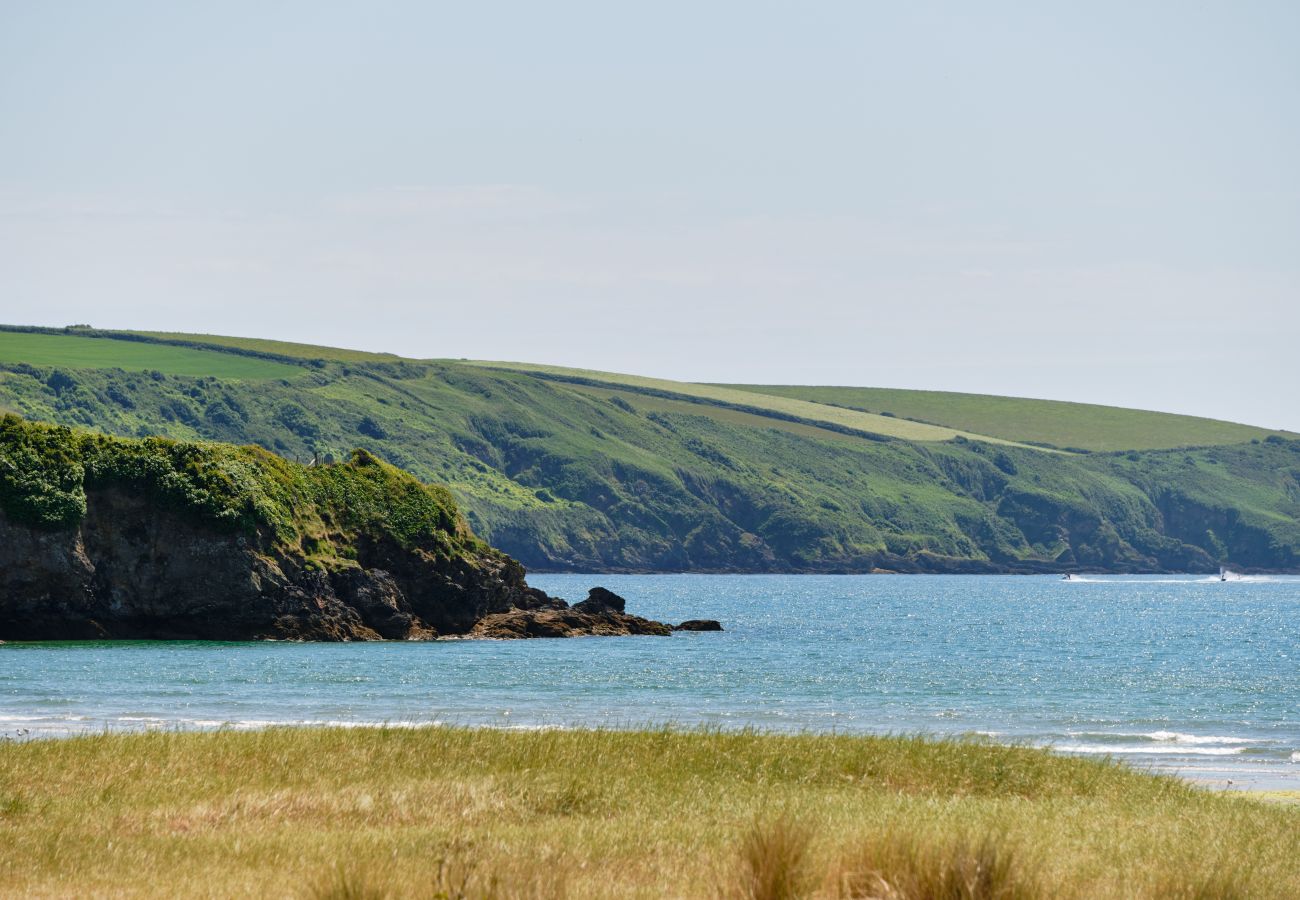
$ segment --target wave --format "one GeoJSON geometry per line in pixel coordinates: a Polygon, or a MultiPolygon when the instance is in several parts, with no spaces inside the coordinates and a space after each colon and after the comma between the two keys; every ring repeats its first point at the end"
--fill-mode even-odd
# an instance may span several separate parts
{"type": "Polygon", "coordinates": [[[1273,576],[1255,575],[1233,575],[1226,579],[1215,576],[1172,578],[1134,578],[1112,577],[1091,577],[1075,575],[1068,579],[1060,579],[1065,583],[1116,584],[1206,584],[1229,583],[1279,583],[1283,580],[1273,576]]]}
{"type": "Polygon", "coordinates": [[[1216,756],[1235,756],[1246,752],[1247,748],[1243,746],[1231,747],[1213,747],[1190,745],[1173,747],[1148,744],[1060,744],[1047,745],[1052,749],[1059,752],[1082,754],[1115,755],[1157,755],[1172,756],[1193,755],[1216,756]]]}
{"type": "MultiPolygon", "coordinates": [[[[392,720],[388,721],[374,720],[293,719],[247,719],[229,720],[207,719],[176,719],[164,720],[157,719],[149,721],[168,727],[227,728],[239,730],[252,730],[276,727],[315,727],[413,729],[435,727],[445,724],[440,720],[392,720]]],[[[120,721],[131,717],[119,717],[120,721]]]]}
{"type": "Polygon", "coordinates": [[[1165,730],[1148,732],[1098,732],[1076,731],[1068,732],[1067,740],[1044,742],[1043,746],[1060,752],[1122,756],[1139,755],[1172,757],[1203,756],[1225,757],[1246,755],[1254,759],[1270,759],[1300,762],[1300,753],[1270,738],[1233,735],[1205,735],[1165,730]]]}
{"type": "Polygon", "coordinates": [[[1272,743],[1269,739],[1237,736],[1211,735],[1202,735],[1164,730],[1151,732],[1113,732],[1091,731],[1070,731],[1066,733],[1069,738],[1096,741],[1111,741],[1120,742],[1147,741],[1162,744],[1187,745],[1242,744],[1272,743]]]}
{"type": "Polygon", "coordinates": [[[275,727],[315,727],[393,729],[415,729],[437,727],[446,724],[443,720],[347,720],[325,719],[250,719],[172,718],[126,715],[99,718],[80,716],[0,716],[5,727],[0,728],[0,733],[13,732],[60,736],[103,731],[114,732],[129,732],[196,729],[201,730],[229,729],[241,731],[257,730],[275,727]]]}
{"type": "Polygon", "coordinates": [[[1244,744],[1265,742],[1266,739],[1231,736],[1197,735],[1185,733],[1166,731],[1158,731],[1143,734],[1138,736],[1147,738],[1154,742],[1165,743],[1197,745],[1220,744],[1244,744]]]}

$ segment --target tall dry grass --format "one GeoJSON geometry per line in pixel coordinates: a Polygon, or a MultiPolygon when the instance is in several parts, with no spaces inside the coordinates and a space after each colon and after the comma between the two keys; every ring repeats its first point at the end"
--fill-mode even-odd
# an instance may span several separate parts
{"type": "Polygon", "coordinates": [[[1037,750],[955,741],[739,732],[503,731],[432,727],[428,729],[276,729],[247,733],[150,733],[0,745],[0,896],[403,898],[718,897],[1056,898],[1204,898],[1300,896],[1300,807],[1223,796],[1103,762],[1057,757],[1037,750]]]}
{"type": "Polygon", "coordinates": [[[845,900],[1029,900],[1045,895],[1039,883],[1036,865],[1004,841],[991,835],[975,840],[959,835],[933,839],[911,833],[888,833],[870,837],[845,856],[832,871],[831,894],[845,900]]]}
{"type": "Polygon", "coordinates": [[[809,850],[812,834],[808,827],[784,815],[768,822],[757,822],[742,840],[733,884],[727,892],[738,900],[794,900],[807,894],[810,886],[809,850]]]}

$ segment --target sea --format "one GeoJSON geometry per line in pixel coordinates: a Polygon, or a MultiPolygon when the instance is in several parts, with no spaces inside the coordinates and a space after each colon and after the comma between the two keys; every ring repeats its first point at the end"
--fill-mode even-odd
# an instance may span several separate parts
{"type": "Polygon", "coordinates": [[[1055,576],[795,576],[677,575],[533,575],[529,583],[575,602],[598,584],[627,597],[629,611],[663,621],[718,618],[725,631],[656,637],[312,644],[281,642],[57,642],[0,644],[0,740],[56,739],[86,733],[171,729],[252,729],[275,725],[313,725],[421,727],[441,724],[520,729],[678,727],[937,736],[1045,747],[1059,753],[1112,758],[1142,769],[1178,774],[1216,788],[1300,790],[1300,577],[1100,576],[1067,581],[1055,576]]]}

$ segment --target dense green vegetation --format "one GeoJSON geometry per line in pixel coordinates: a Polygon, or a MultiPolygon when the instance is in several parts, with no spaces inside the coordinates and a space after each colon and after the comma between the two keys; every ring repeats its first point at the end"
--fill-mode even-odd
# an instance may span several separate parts
{"type": "Polygon", "coordinates": [[[271,729],[253,732],[114,734],[0,745],[0,894],[16,896],[157,896],[371,898],[604,897],[998,899],[1115,897],[1160,899],[1300,896],[1300,808],[1200,789],[1105,762],[1061,757],[1025,748],[903,738],[737,733],[394,728],[390,729],[271,729]]]}
{"type": "MultiPolygon", "coordinates": [[[[1220,564],[1277,569],[1300,568],[1300,442],[1276,436],[1188,449],[1066,454],[973,439],[911,440],[769,408],[667,389],[675,383],[617,377],[572,380],[572,370],[535,372],[447,361],[321,359],[311,348],[281,348],[272,360],[289,368],[293,377],[251,383],[225,377],[12,363],[0,365],[0,406],[26,417],[137,437],[153,435],[259,445],[291,460],[342,460],[358,446],[428,482],[448,484],[478,533],[534,569],[824,571],[914,570],[1211,569],[1220,564]]],[[[270,351],[239,339],[244,346],[204,351],[215,357],[270,351]]],[[[121,340],[121,356],[152,352],[156,344],[121,340]]],[[[114,345],[113,338],[67,336],[69,340],[114,345]]]]}
{"type": "Polygon", "coordinates": [[[11,520],[46,529],[73,528],[86,513],[86,490],[115,487],[148,497],[160,507],[194,517],[222,529],[266,537],[271,543],[297,549],[316,560],[344,565],[354,556],[356,539],[391,540],[403,547],[418,546],[450,557],[465,549],[482,550],[483,544],[471,534],[447,489],[426,485],[363,450],[356,450],[346,462],[311,467],[288,461],[261,448],[175,441],[163,438],[125,439],[25,421],[15,415],[0,416],[0,509],[11,520]]]}
{"type": "Polygon", "coordinates": [[[1279,433],[1252,426],[1197,417],[1077,403],[948,392],[876,388],[761,385],[719,385],[730,389],[788,398],[901,417],[1032,444],[1099,451],[1159,449],[1241,443],[1279,433]]]}

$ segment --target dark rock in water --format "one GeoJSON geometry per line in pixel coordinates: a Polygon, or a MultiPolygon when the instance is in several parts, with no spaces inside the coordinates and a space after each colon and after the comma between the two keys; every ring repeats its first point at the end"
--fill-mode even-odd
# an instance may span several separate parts
{"type": "Polygon", "coordinates": [[[588,599],[570,607],[561,600],[553,600],[548,606],[525,610],[514,610],[484,617],[467,636],[478,638],[509,638],[568,637],[584,635],[617,636],[643,635],[666,636],[671,634],[672,626],[625,613],[623,599],[601,588],[595,588],[588,599]]]}
{"type": "Polygon", "coordinates": [[[720,622],[716,620],[699,619],[697,620],[688,620],[676,625],[672,626],[672,630],[677,631],[710,632],[724,631],[720,622]]]}
{"type": "Polygon", "coordinates": [[[625,611],[626,602],[624,598],[602,587],[597,586],[590,589],[588,597],[585,601],[575,604],[573,609],[589,613],[612,612],[621,613],[625,611]]]}

